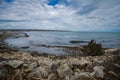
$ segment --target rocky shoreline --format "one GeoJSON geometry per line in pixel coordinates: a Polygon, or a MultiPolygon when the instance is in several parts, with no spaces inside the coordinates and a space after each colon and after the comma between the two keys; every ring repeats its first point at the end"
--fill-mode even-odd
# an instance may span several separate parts
{"type": "MultiPolygon", "coordinates": [[[[118,80],[120,79],[119,75],[120,77],[120,55],[118,54],[106,54],[101,56],[97,56],[77,57],[69,57],[71,56],[64,58],[56,58],[56,56],[46,56],[48,57],[40,56],[33,56],[28,53],[26,53],[18,51],[12,51],[9,53],[6,52],[2,53],[0,51],[0,79],[3,80],[118,80]]],[[[107,51],[110,52],[110,50],[107,51]]]]}
{"type": "MultiPolygon", "coordinates": [[[[12,49],[7,46],[6,47],[4,43],[3,45],[3,41],[5,38],[6,37],[0,36],[2,37],[0,42],[0,80],[120,80],[120,50],[119,48],[113,49],[105,49],[103,55],[95,56],[60,56],[44,54],[45,55],[32,54],[25,52],[20,51],[15,49],[12,49]]],[[[5,36],[5,34],[3,35],[5,36]]]]}

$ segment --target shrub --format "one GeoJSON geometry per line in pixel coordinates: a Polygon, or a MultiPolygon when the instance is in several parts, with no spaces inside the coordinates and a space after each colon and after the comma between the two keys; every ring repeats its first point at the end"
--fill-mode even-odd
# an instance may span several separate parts
{"type": "Polygon", "coordinates": [[[91,40],[86,46],[83,46],[83,52],[87,55],[95,56],[100,55],[103,53],[102,50],[102,45],[97,43],[96,42],[95,40],[91,40]]]}

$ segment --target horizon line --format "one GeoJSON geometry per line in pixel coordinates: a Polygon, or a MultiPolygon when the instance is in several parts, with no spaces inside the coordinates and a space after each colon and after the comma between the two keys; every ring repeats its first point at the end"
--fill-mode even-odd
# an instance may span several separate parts
{"type": "Polygon", "coordinates": [[[73,30],[75,31],[71,30],[56,30],[52,29],[54,30],[48,29],[0,29],[0,31],[53,31],[66,32],[120,32],[120,31],[77,31],[73,30]]]}

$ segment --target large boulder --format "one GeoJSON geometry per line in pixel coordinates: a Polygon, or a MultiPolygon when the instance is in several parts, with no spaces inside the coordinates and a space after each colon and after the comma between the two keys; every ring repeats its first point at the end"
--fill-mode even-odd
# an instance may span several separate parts
{"type": "Polygon", "coordinates": [[[84,73],[86,72],[82,73],[79,73],[72,76],[67,76],[65,80],[95,80],[92,76],[91,77],[89,73],[84,73]]]}
{"type": "Polygon", "coordinates": [[[5,64],[8,65],[14,68],[18,68],[19,66],[23,64],[23,61],[17,60],[13,60],[9,61],[5,64]]]}
{"type": "Polygon", "coordinates": [[[105,50],[105,54],[120,54],[120,49],[118,48],[112,48],[114,49],[109,49],[105,50]]]}
{"type": "Polygon", "coordinates": [[[25,71],[30,71],[38,66],[36,62],[32,62],[34,63],[29,63],[31,64],[27,63],[23,64],[23,65],[25,69],[25,71]]]}
{"type": "Polygon", "coordinates": [[[102,66],[96,66],[92,69],[95,71],[90,74],[93,76],[95,76],[100,78],[104,78],[104,69],[106,69],[102,66]]]}
{"type": "Polygon", "coordinates": [[[67,65],[69,64],[64,64],[62,65],[58,68],[57,69],[58,75],[62,78],[68,75],[74,74],[73,73],[72,69],[67,65]]]}
{"type": "Polygon", "coordinates": [[[26,38],[30,36],[26,33],[17,33],[13,35],[13,37],[18,38],[26,38]]]}
{"type": "Polygon", "coordinates": [[[68,64],[71,65],[80,65],[80,61],[76,58],[69,58],[67,61],[68,64]]]}
{"type": "Polygon", "coordinates": [[[48,76],[48,80],[58,80],[58,75],[55,73],[53,73],[48,76]]]}
{"type": "Polygon", "coordinates": [[[31,77],[40,78],[44,78],[48,76],[48,71],[43,67],[39,67],[35,69],[31,71],[32,72],[28,74],[28,78],[33,78],[31,77]]]}
{"type": "Polygon", "coordinates": [[[52,72],[56,72],[58,67],[60,66],[60,63],[59,62],[56,62],[52,63],[49,67],[49,68],[52,72]]]}
{"type": "Polygon", "coordinates": [[[4,66],[4,63],[2,62],[0,62],[0,68],[4,66]]]}
{"type": "Polygon", "coordinates": [[[85,69],[90,62],[82,58],[80,60],[76,58],[69,58],[66,62],[70,67],[70,69],[71,67],[73,71],[77,69],[81,69],[79,70],[85,69]]]}

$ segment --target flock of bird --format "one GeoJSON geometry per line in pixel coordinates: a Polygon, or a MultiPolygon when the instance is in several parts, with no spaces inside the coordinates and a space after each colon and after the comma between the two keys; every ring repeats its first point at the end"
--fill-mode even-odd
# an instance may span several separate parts
{"type": "Polygon", "coordinates": [[[106,21],[106,19],[102,17],[96,17],[92,16],[94,17],[87,17],[88,20],[97,20],[99,22],[106,21]]]}

